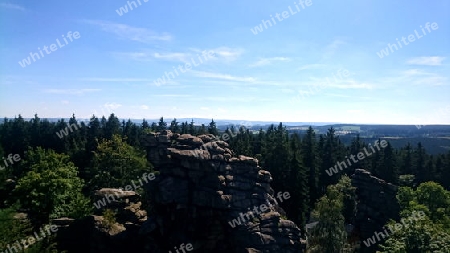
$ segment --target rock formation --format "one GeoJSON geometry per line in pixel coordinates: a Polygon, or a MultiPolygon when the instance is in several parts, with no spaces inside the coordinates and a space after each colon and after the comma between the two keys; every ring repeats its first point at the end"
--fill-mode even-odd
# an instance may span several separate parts
{"type": "Polygon", "coordinates": [[[86,252],[109,253],[135,252],[152,253],[183,252],[180,247],[189,244],[194,248],[192,252],[213,253],[277,253],[304,252],[304,244],[301,240],[301,230],[291,221],[283,219],[284,212],[278,205],[270,184],[272,179],[270,173],[261,169],[256,159],[243,156],[235,157],[225,141],[216,141],[213,135],[193,136],[186,134],[173,134],[169,131],[147,135],[143,142],[147,149],[148,160],[155,166],[156,178],[145,185],[145,194],[141,196],[134,192],[111,189],[102,189],[96,192],[96,201],[113,196],[115,201],[107,201],[105,206],[96,211],[96,215],[75,221],[68,227],[65,220],[58,233],[59,248],[70,253],[86,252]],[[116,222],[110,221],[105,222],[105,217],[101,216],[106,208],[117,210],[116,222]],[[264,204],[268,209],[258,214],[250,214],[249,211],[264,204]],[[143,210],[143,201],[148,210],[143,210]]]}
{"type": "Polygon", "coordinates": [[[104,188],[95,192],[95,202],[105,200],[106,205],[94,211],[95,215],[89,216],[79,220],[67,219],[60,219],[54,220],[51,222],[59,227],[57,236],[58,248],[61,251],[65,250],[70,253],[92,252],[99,253],[146,252],[159,252],[157,251],[145,251],[145,247],[152,241],[147,242],[138,236],[142,226],[147,220],[147,215],[146,211],[142,209],[141,197],[135,191],[123,191],[120,189],[104,188]],[[114,210],[116,214],[113,221],[106,217],[102,216],[107,209],[114,210]]]}
{"type": "MultiPolygon", "coordinates": [[[[360,239],[364,240],[374,235],[374,232],[378,232],[383,231],[382,227],[390,219],[398,220],[400,209],[396,197],[398,187],[383,180],[372,176],[370,172],[362,169],[356,169],[354,174],[352,176],[352,184],[356,189],[357,205],[356,220],[355,218],[356,229],[359,233],[360,239]]],[[[375,247],[367,248],[363,246],[364,252],[375,252],[375,247]]]]}
{"type": "Polygon", "coordinates": [[[300,238],[300,229],[291,221],[281,218],[282,209],[276,204],[270,184],[272,179],[270,173],[261,169],[256,159],[244,156],[234,157],[227,143],[223,141],[216,141],[213,135],[192,136],[187,134],[173,134],[169,131],[164,131],[160,133],[150,134],[145,138],[144,144],[147,148],[148,159],[160,173],[156,180],[151,183],[148,191],[151,197],[150,206],[154,207],[147,222],[147,236],[161,239],[158,243],[162,251],[166,252],[183,243],[192,243],[195,251],[203,252],[302,252],[302,246],[300,238]],[[242,215],[257,207],[271,204],[268,210],[259,215],[249,216],[242,215]],[[249,219],[241,219],[241,225],[231,226],[233,220],[242,217],[249,217],[249,219]]]}

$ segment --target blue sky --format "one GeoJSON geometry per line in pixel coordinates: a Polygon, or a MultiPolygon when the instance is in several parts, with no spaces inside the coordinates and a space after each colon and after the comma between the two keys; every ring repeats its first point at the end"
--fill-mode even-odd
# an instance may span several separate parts
{"type": "Polygon", "coordinates": [[[450,124],[450,2],[445,0],[427,1],[362,1],[358,0],[332,1],[224,1],[215,2],[194,0],[189,2],[149,1],[141,0],[130,10],[127,1],[55,1],[0,0],[0,18],[2,25],[0,31],[0,116],[13,117],[19,114],[30,118],[36,113],[41,117],[70,117],[73,113],[80,118],[87,118],[94,114],[99,116],[113,112],[121,118],[203,118],[295,122],[322,122],[408,124],[450,124]],[[29,59],[29,65],[22,61],[32,53],[39,54],[39,48],[45,57],[29,59]],[[62,46],[53,46],[53,51],[42,49],[57,43],[57,39],[62,46]],[[79,38],[68,39],[70,33],[78,32],[79,38]],[[190,70],[180,71],[188,63],[192,65],[190,70]],[[382,49],[389,53],[380,57],[382,49]],[[164,76],[165,82],[156,82],[164,76]]]}

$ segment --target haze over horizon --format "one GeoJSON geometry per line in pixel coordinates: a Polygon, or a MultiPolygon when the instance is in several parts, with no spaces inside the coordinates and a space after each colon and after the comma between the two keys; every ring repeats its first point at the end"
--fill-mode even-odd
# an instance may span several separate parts
{"type": "Polygon", "coordinates": [[[142,119],[173,118],[202,118],[206,119],[287,122],[339,122],[351,124],[394,124],[413,125],[450,124],[450,26],[450,2],[443,0],[429,2],[347,1],[343,2],[303,1],[257,1],[210,3],[199,1],[172,3],[141,0],[131,11],[126,1],[116,1],[107,3],[86,1],[68,2],[54,1],[36,2],[0,0],[0,16],[4,24],[0,30],[2,58],[0,62],[0,116],[12,118],[18,115],[29,118],[37,113],[42,118],[68,118],[74,113],[78,119],[115,113],[120,118],[142,119]]]}

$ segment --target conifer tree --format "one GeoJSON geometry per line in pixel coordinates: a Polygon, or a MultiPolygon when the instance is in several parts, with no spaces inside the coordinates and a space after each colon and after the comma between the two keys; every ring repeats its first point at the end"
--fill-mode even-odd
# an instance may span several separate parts
{"type": "Polygon", "coordinates": [[[188,133],[192,135],[196,135],[197,133],[194,123],[193,119],[191,119],[191,121],[188,127],[188,133]]]}
{"type": "Polygon", "coordinates": [[[167,129],[167,124],[164,120],[163,117],[161,117],[158,123],[157,131],[159,132],[167,129]]]}
{"type": "Polygon", "coordinates": [[[179,122],[178,123],[175,117],[171,122],[169,129],[174,133],[180,133],[180,129],[179,122]]]}
{"type": "Polygon", "coordinates": [[[312,127],[310,126],[307,131],[303,139],[302,144],[301,153],[302,151],[303,164],[308,171],[308,181],[310,200],[309,207],[313,207],[315,202],[319,197],[319,177],[320,173],[318,169],[317,162],[317,150],[316,138],[315,133],[312,127]]]}
{"type": "Polygon", "coordinates": [[[218,130],[216,124],[213,119],[212,120],[209,124],[208,129],[208,133],[210,134],[214,134],[212,135],[217,136],[219,135],[218,130]]]}

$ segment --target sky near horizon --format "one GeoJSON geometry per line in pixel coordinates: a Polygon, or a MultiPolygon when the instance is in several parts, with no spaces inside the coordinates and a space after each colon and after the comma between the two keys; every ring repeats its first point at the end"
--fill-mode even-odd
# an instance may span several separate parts
{"type": "Polygon", "coordinates": [[[120,118],[153,119],[163,116],[167,118],[204,118],[284,122],[322,122],[400,124],[450,124],[450,0],[425,1],[388,1],[384,0],[306,1],[201,1],[177,2],[149,0],[79,1],[49,1],[0,0],[0,53],[0,117],[31,117],[36,113],[42,118],[70,117],[73,113],[79,118],[107,115],[113,112],[120,118]]]}

